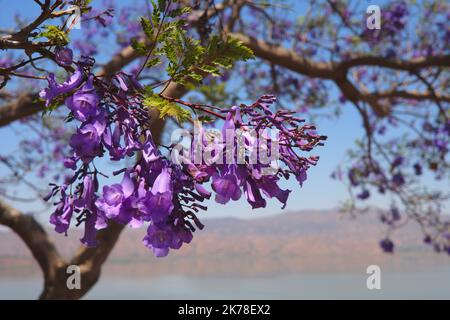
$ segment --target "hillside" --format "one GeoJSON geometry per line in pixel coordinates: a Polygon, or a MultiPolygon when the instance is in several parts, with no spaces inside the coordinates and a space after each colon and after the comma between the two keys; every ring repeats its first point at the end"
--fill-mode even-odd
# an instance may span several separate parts
{"type": "MultiPolygon", "coordinates": [[[[104,274],[134,276],[155,276],[163,274],[176,274],[210,276],[258,276],[271,274],[309,272],[315,273],[360,272],[370,264],[376,264],[393,271],[411,271],[430,267],[450,264],[450,259],[445,255],[438,255],[421,244],[421,236],[413,226],[405,228],[396,234],[395,241],[397,248],[396,253],[392,255],[382,253],[377,244],[383,235],[381,226],[375,212],[353,219],[340,217],[339,213],[332,211],[304,211],[300,212],[288,212],[269,217],[246,220],[231,218],[203,219],[206,226],[204,230],[196,232],[192,243],[177,251],[172,251],[167,258],[157,259],[140,243],[145,233],[145,229],[129,229],[124,232],[105,267],[104,274]]],[[[39,275],[39,270],[26,248],[12,232],[0,232],[0,277],[15,276],[30,276],[39,275]]],[[[68,257],[75,251],[79,244],[80,230],[72,230],[68,238],[48,230],[63,254],[68,257]]]]}

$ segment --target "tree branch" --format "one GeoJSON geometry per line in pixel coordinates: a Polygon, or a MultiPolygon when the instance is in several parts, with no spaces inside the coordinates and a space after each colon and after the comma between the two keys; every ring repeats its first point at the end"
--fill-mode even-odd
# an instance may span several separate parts
{"type": "Polygon", "coordinates": [[[65,265],[65,262],[59,253],[53,242],[47,234],[43,227],[35,220],[33,216],[24,214],[0,200],[0,224],[7,226],[17,234],[27,246],[38,263],[43,273],[46,285],[52,279],[54,279],[58,269],[65,265]]]}
{"type": "Polygon", "coordinates": [[[413,71],[429,67],[450,67],[450,55],[439,55],[437,56],[422,57],[409,60],[393,59],[389,59],[384,57],[376,56],[363,56],[349,59],[339,63],[338,68],[346,71],[353,67],[365,65],[368,66],[375,66],[387,68],[396,70],[409,71],[413,71]]]}
{"type": "MultiPolygon", "coordinates": [[[[421,101],[427,101],[425,100],[435,101],[433,94],[429,92],[410,91],[400,90],[395,90],[393,91],[375,92],[370,94],[378,99],[382,98],[386,98],[390,99],[394,98],[409,99],[421,101]]],[[[441,101],[450,103],[450,96],[446,96],[438,94],[435,96],[441,101]]]]}
{"type": "Polygon", "coordinates": [[[323,62],[318,62],[299,55],[293,51],[280,46],[239,33],[230,33],[231,36],[239,40],[253,51],[256,56],[270,61],[276,64],[298,73],[312,77],[326,79],[334,79],[334,72],[332,64],[323,62]]]}

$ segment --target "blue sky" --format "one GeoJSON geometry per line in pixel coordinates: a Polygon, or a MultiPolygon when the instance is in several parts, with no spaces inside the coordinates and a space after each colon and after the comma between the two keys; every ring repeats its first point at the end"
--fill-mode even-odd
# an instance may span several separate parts
{"type": "MultiPolygon", "coordinates": [[[[328,136],[325,147],[319,147],[313,152],[321,157],[317,167],[313,167],[308,171],[309,178],[302,188],[294,181],[287,182],[284,186],[292,190],[286,210],[321,209],[337,208],[339,203],[347,198],[347,192],[344,185],[330,178],[331,173],[335,169],[337,164],[345,160],[346,151],[353,146],[355,138],[362,136],[363,132],[360,118],[353,106],[347,104],[342,108],[343,112],[340,118],[331,120],[321,119],[316,122],[320,133],[328,136]]],[[[210,217],[231,215],[245,218],[281,212],[279,203],[275,200],[268,200],[268,206],[264,209],[252,210],[245,200],[241,200],[224,206],[214,203],[210,203],[208,212],[201,215],[210,217]]],[[[0,28],[6,28],[14,25],[14,13],[19,13],[24,17],[33,16],[37,11],[37,6],[31,1],[18,1],[0,0],[0,5],[2,9],[0,13],[0,28]]],[[[0,128],[0,151],[11,150],[15,149],[20,139],[15,131],[23,130],[20,124],[16,123],[11,126],[0,128]]],[[[17,203],[16,207],[32,213],[36,204],[25,204],[17,203]]],[[[385,200],[375,198],[371,200],[378,205],[383,205],[385,200]]],[[[303,13],[299,5],[292,14],[303,13]]],[[[121,5],[133,3],[137,1],[120,1],[121,5]]],[[[6,173],[5,168],[0,167],[0,175],[6,173]]],[[[83,30],[75,30],[81,36],[83,30]]],[[[100,60],[108,58],[105,54],[100,60]]],[[[5,54],[1,51],[0,57],[5,54]]],[[[94,1],[94,5],[100,1],[94,1]]],[[[73,37],[77,37],[76,33],[73,37]]]]}

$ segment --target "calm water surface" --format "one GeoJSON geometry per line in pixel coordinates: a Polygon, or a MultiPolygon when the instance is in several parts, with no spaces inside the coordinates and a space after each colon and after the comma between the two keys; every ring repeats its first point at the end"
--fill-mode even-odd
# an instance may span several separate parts
{"type": "MultiPolygon", "coordinates": [[[[205,277],[166,276],[158,278],[149,278],[103,277],[100,281],[87,295],[85,299],[450,299],[450,268],[446,268],[414,273],[398,273],[382,274],[381,283],[381,290],[367,290],[366,285],[367,274],[312,274],[282,275],[254,278],[205,277]]],[[[39,294],[42,284],[42,279],[10,279],[0,278],[0,299],[35,299],[39,294]]]]}

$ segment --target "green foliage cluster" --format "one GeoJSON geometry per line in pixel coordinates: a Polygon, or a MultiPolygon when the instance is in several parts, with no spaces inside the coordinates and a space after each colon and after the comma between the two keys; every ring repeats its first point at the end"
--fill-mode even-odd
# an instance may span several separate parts
{"type": "MultiPolygon", "coordinates": [[[[207,75],[222,76],[222,70],[231,68],[237,60],[246,61],[254,58],[253,52],[238,40],[227,36],[212,35],[204,46],[197,40],[188,35],[186,28],[186,22],[181,16],[191,11],[190,7],[179,7],[175,9],[170,9],[172,3],[177,1],[160,0],[156,3],[152,0],[153,10],[150,17],[141,17],[141,26],[146,38],[145,42],[132,39],[132,47],[141,55],[147,57],[145,67],[151,68],[166,62],[166,71],[171,81],[184,85],[193,85],[200,84],[207,75]]],[[[156,108],[162,117],[170,116],[181,122],[185,121],[190,118],[189,112],[175,103],[168,101],[150,91],[145,94],[145,105],[151,108],[156,108]]]]}
{"type": "Polygon", "coordinates": [[[46,37],[53,45],[64,46],[68,44],[69,42],[69,38],[66,32],[53,25],[46,25],[45,27],[44,25],[44,30],[37,35],[36,38],[46,37]]]}
{"type": "Polygon", "coordinates": [[[148,107],[150,109],[158,110],[160,118],[172,117],[174,119],[180,124],[187,121],[191,119],[191,115],[189,111],[183,108],[177,104],[166,99],[157,94],[147,93],[143,102],[144,106],[148,107]]]}

